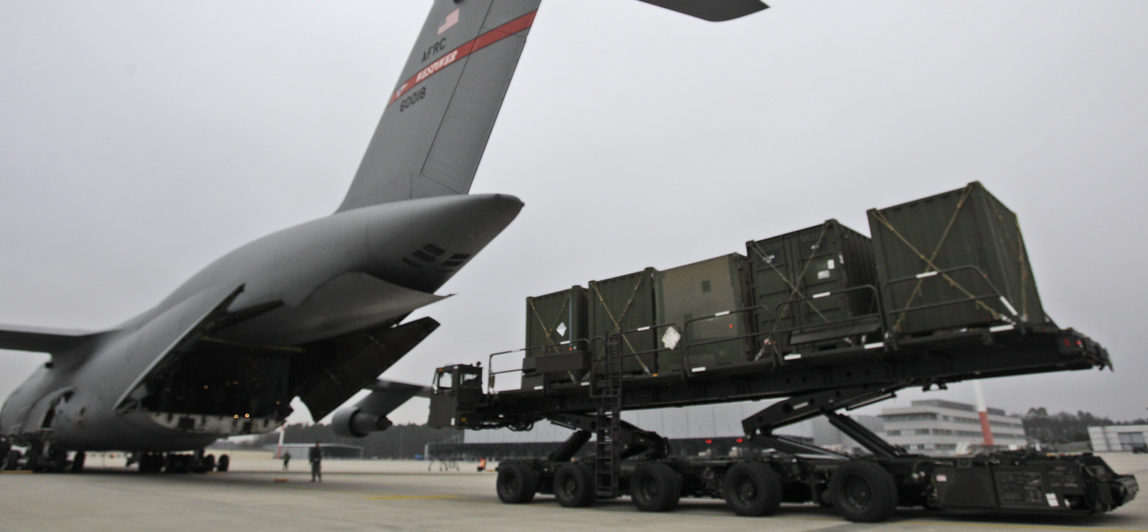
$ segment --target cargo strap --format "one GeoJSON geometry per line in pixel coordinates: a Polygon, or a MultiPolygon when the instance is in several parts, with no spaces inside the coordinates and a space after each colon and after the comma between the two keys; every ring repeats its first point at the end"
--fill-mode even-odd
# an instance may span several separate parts
{"type": "MultiPolygon", "coordinates": [[[[592,287],[596,296],[614,327],[614,333],[619,333],[622,331],[620,320],[624,319],[636,298],[639,291],[647,276],[642,274],[634,287],[630,297],[626,304],[617,318],[613,315],[607,303],[599,291],[597,283],[592,283],[592,287]]],[[[637,351],[626,336],[622,334],[622,339],[629,349],[631,354],[637,355],[637,351]]],[[[646,364],[642,361],[640,356],[635,356],[635,358],[642,367],[645,374],[652,374],[652,372],[646,364]]]]}
{"type": "MultiPolygon", "coordinates": [[[[788,303],[792,302],[796,296],[805,297],[799,286],[788,278],[783,272],[769,261],[765,252],[753,241],[752,245],[754,249],[763,260],[791,290],[788,303]]],[[[806,304],[817,314],[824,320],[829,321],[810,300],[805,300],[806,304]]],[[[809,266],[812,260],[812,255],[800,274],[803,277],[809,266]]],[[[818,245],[820,245],[820,237],[819,236],[818,245]]],[[[822,235],[824,235],[824,228],[822,235]]]]}
{"type": "MultiPolygon", "coordinates": [[[[1028,320],[1028,311],[1027,286],[1029,279],[1029,269],[1027,264],[1026,249],[1020,227],[1019,222],[1019,217],[1013,217],[1016,230],[1017,256],[1017,261],[1020,271],[1020,293],[1021,315],[1023,319],[1028,320]]],[[[1002,222],[1002,217],[996,202],[987,202],[998,222],[1002,222]]]]}
{"type": "MultiPolygon", "coordinates": [[[[922,260],[926,263],[927,267],[925,273],[929,273],[929,268],[939,273],[941,269],[934,262],[942,247],[946,241],[957,218],[971,193],[972,187],[970,185],[965,187],[961,197],[943,233],[931,255],[927,257],[919,250],[891,224],[881,211],[877,210],[873,211],[875,218],[922,260]]],[[[961,292],[978,306],[992,315],[993,319],[1001,319],[1001,313],[987,305],[953,279],[950,275],[940,272],[940,276],[948,282],[950,286],[961,292]]],[[[917,296],[920,295],[924,279],[918,279],[904,308],[908,309],[917,296]]],[[[898,319],[892,328],[894,331],[898,331],[906,316],[907,312],[903,309],[899,314],[898,319]]]]}
{"type": "MultiPolygon", "coordinates": [[[[811,300],[806,298],[800,287],[798,282],[791,280],[778,268],[770,261],[767,255],[756,242],[752,242],[752,246],[759,256],[791,290],[785,309],[791,309],[793,301],[798,297],[805,298],[804,302],[826,323],[830,321],[811,300]]],[[[797,279],[803,279],[813,261],[814,256],[812,253],[805,263],[797,279]]],[[[828,227],[828,223],[824,223],[815,245],[820,248],[828,227]]],[[[770,335],[776,336],[782,315],[778,314],[773,321],[773,325],[770,335]]],[[[775,357],[780,355],[777,343],[771,343],[770,347],[775,357]]]]}
{"type": "MultiPolygon", "coordinates": [[[[533,298],[528,298],[527,302],[534,316],[541,327],[545,337],[546,345],[544,349],[548,347],[554,350],[555,354],[559,354],[562,352],[558,347],[558,343],[554,341],[551,335],[552,329],[548,327],[546,323],[542,318],[534,303],[533,298]]],[[[571,302],[571,297],[569,293],[559,310],[557,319],[561,320],[563,313],[571,302]]]]}
{"type": "MultiPolygon", "coordinates": [[[[1029,319],[1028,310],[1027,287],[1029,280],[1029,268],[1027,262],[1026,246],[1024,242],[1019,223],[1019,217],[1015,217],[1017,233],[1017,244],[1018,262],[1020,266],[1021,273],[1020,292],[1021,314],[1024,319],[1029,319]]],[[[1042,316],[1037,316],[1038,321],[1044,318],[1042,316]]]]}

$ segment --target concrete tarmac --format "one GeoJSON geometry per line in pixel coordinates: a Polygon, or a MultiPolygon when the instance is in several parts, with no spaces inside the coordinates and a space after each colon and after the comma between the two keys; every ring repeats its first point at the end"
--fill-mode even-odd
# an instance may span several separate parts
{"type": "MultiPolygon", "coordinates": [[[[721,500],[684,499],[678,509],[669,513],[639,513],[626,498],[579,509],[562,508],[551,497],[540,496],[530,505],[503,505],[494,493],[495,473],[476,471],[476,463],[457,463],[458,470],[444,470],[442,463],[406,461],[324,461],[323,483],[311,483],[306,460],[293,460],[287,473],[268,453],[232,453],[231,471],[226,473],[167,475],[144,475],[123,467],[123,456],[88,455],[86,472],[79,474],[32,474],[9,472],[0,475],[0,531],[38,530],[355,530],[378,529],[415,530],[594,530],[747,530],[758,527],[781,531],[849,530],[979,531],[990,530],[1148,530],[1148,495],[1142,493],[1130,504],[1103,516],[1033,516],[953,515],[922,510],[900,510],[891,521],[869,525],[851,524],[825,509],[807,505],[784,505],[776,515],[762,518],[741,518],[728,511],[721,500]]],[[[1118,472],[1135,474],[1140,485],[1148,487],[1148,454],[1111,453],[1103,456],[1118,472]]]]}

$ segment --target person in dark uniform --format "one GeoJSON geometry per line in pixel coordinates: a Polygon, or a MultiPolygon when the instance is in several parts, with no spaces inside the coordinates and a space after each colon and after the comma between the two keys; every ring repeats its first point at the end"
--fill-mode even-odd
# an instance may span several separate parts
{"type": "Polygon", "coordinates": [[[312,482],[321,482],[321,471],[322,451],[320,445],[317,441],[314,446],[309,449],[308,457],[311,465],[312,482]]]}
{"type": "Polygon", "coordinates": [[[8,460],[8,455],[11,450],[11,444],[8,440],[6,436],[0,435],[0,471],[6,468],[8,460]]]}

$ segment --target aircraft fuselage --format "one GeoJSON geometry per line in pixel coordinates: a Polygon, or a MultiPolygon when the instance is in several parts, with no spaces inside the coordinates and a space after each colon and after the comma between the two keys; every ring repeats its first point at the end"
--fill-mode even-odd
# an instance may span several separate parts
{"type": "Polygon", "coordinates": [[[288,404],[309,376],[290,374],[321,364],[328,349],[307,348],[358,330],[398,324],[409,312],[441,298],[431,294],[510,223],[523,204],[514,197],[499,195],[462,195],[406,200],[342,212],[271,234],[239,248],[201,270],[155,308],[52,358],[13,393],[0,412],[0,431],[29,440],[42,439],[70,449],[180,450],[201,447],[223,435],[271,431],[290,411],[288,404]],[[178,371],[178,364],[189,357],[218,366],[235,363],[243,367],[227,368],[223,381],[209,369],[178,371]],[[218,404],[203,405],[186,391],[201,386],[218,404]],[[237,399],[231,402],[214,386],[233,387],[237,399]],[[291,358],[308,356],[307,366],[291,358]]]}

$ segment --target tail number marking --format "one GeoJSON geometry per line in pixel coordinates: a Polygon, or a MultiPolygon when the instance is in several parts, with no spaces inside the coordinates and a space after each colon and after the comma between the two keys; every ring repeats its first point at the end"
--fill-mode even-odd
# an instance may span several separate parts
{"type": "Polygon", "coordinates": [[[400,101],[400,112],[402,112],[409,108],[414,106],[418,102],[425,98],[426,94],[426,87],[419,87],[419,90],[410,92],[409,94],[400,101]]]}

